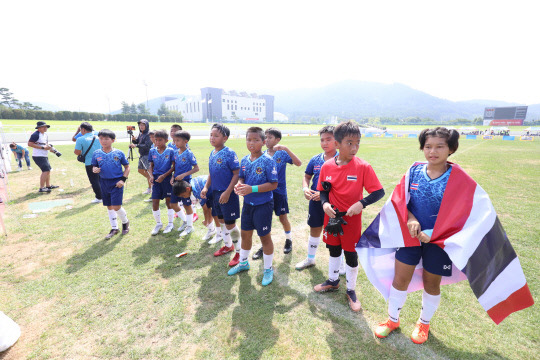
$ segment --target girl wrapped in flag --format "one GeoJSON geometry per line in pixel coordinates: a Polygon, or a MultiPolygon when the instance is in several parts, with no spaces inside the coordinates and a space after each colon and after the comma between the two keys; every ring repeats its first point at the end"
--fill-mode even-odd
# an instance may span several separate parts
{"type": "Polygon", "coordinates": [[[388,319],[376,328],[375,335],[380,338],[386,337],[400,325],[399,315],[409,292],[423,289],[421,313],[411,336],[413,342],[420,344],[428,339],[430,321],[440,302],[440,285],[458,282],[467,278],[474,293],[483,307],[497,324],[513,312],[529,307],[534,303],[516,254],[510,244],[486,192],[456,164],[446,161],[458,148],[459,135],[457,131],[439,127],[434,129],[424,129],[419,136],[420,148],[424,153],[427,162],[416,162],[408,170],[378,215],[362,236],[356,247],[360,261],[370,281],[388,301],[388,319]]]}

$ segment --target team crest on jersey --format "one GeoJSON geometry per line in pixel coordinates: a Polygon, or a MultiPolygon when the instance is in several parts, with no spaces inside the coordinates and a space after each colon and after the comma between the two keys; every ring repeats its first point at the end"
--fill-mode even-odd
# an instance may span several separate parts
{"type": "Polygon", "coordinates": [[[417,183],[411,183],[410,186],[410,190],[418,190],[418,188],[419,184],[417,183]]]}
{"type": "Polygon", "coordinates": [[[221,164],[222,163],[222,159],[220,158],[219,157],[216,161],[217,164],[221,164]]]}
{"type": "Polygon", "coordinates": [[[275,161],[277,162],[275,163],[279,163],[277,164],[281,163],[281,158],[277,158],[275,161]]]}
{"type": "Polygon", "coordinates": [[[169,159],[169,155],[165,155],[165,159],[169,159]]]}
{"type": "Polygon", "coordinates": [[[114,161],[118,161],[119,159],[119,157],[118,156],[114,156],[113,160],[114,158],[114,161]]]}
{"type": "Polygon", "coordinates": [[[186,162],[187,161],[185,157],[182,157],[181,160],[182,162],[186,162]]]}
{"type": "Polygon", "coordinates": [[[348,175],[347,177],[347,181],[357,181],[357,176],[352,175],[348,175]]]}
{"type": "Polygon", "coordinates": [[[257,167],[255,173],[256,171],[256,174],[260,175],[263,171],[264,170],[260,167],[257,167]]]}

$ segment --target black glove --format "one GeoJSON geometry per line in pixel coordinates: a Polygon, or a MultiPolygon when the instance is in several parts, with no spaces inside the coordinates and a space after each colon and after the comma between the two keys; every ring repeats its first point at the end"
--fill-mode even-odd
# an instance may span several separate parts
{"type": "Polygon", "coordinates": [[[324,182],[321,182],[321,186],[322,186],[324,191],[330,191],[331,189],[331,183],[326,181],[322,181],[324,182]]]}
{"type": "Polygon", "coordinates": [[[342,225],[347,225],[347,223],[345,219],[343,219],[343,216],[345,216],[346,212],[341,212],[336,208],[332,206],[336,212],[335,218],[329,218],[328,224],[326,226],[324,230],[329,233],[333,235],[333,236],[342,235],[344,234],[343,231],[342,225]]]}

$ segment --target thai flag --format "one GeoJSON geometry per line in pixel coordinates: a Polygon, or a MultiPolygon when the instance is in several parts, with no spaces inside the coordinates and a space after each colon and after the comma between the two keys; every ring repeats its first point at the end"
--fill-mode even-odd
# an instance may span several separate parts
{"type": "MultiPolygon", "coordinates": [[[[534,303],[518,258],[508,239],[486,192],[456,164],[449,163],[452,168],[430,242],[437,244],[446,251],[453,263],[452,277],[443,277],[441,284],[448,284],[467,279],[475,296],[494,322],[498,324],[512,313],[533,305],[534,303]]],[[[363,234],[357,245],[357,250],[360,260],[368,278],[387,300],[394,274],[395,248],[421,245],[418,239],[410,237],[407,227],[407,204],[409,200],[409,171],[407,171],[380,212],[363,234]]],[[[408,291],[412,292],[423,288],[421,277],[422,269],[420,263],[416,269],[408,291]]]]}
{"type": "Polygon", "coordinates": [[[357,181],[357,176],[352,175],[348,175],[347,177],[347,181],[357,181]]]}

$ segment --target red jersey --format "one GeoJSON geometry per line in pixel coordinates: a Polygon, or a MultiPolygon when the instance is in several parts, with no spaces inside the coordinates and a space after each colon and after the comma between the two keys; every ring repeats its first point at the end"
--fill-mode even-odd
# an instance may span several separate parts
{"type": "Polygon", "coordinates": [[[383,188],[370,164],[355,156],[348,164],[341,166],[336,165],[336,158],[332,158],[324,163],[320,170],[319,181],[317,185],[317,190],[322,191],[321,182],[326,181],[331,183],[331,189],[329,193],[329,202],[341,211],[346,211],[355,203],[363,198],[363,193],[364,187],[369,194],[383,188]]]}

